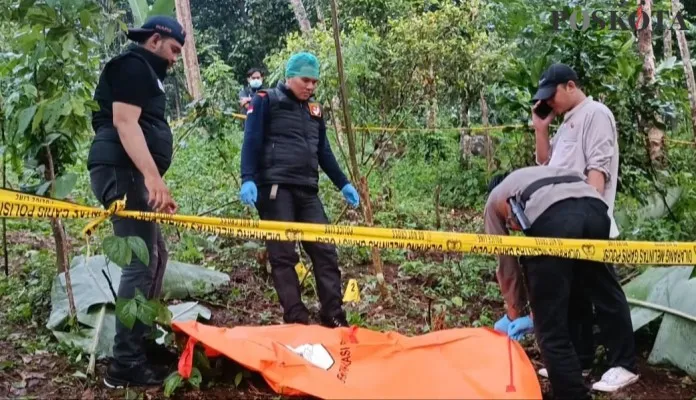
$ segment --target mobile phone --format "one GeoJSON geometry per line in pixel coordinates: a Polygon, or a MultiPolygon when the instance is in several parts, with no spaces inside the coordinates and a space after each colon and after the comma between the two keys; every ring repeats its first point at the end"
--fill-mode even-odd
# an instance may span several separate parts
{"type": "Polygon", "coordinates": [[[542,101],[534,110],[534,113],[541,118],[544,119],[550,114],[553,110],[547,103],[546,101],[542,101]]]}

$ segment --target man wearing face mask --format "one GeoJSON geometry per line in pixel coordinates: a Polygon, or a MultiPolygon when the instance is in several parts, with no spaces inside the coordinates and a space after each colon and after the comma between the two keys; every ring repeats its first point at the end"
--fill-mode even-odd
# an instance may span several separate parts
{"type": "MultiPolygon", "coordinates": [[[[312,98],[319,76],[319,62],[311,53],[296,53],[287,62],[285,74],[286,80],[275,88],[262,90],[252,100],[248,111],[241,158],[242,185],[240,195],[243,204],[256,206],[261,219],[325,224],[329,222],[318,194],[319,166],[326,173],[337,189],[341,190],[345,200],[355,207],[359,205],[359,195],[340,168],[330,147],[321,108],[312,98]]],[[[314,268],[321,307],[320,318],[322,325],[329,327],[348,326],[342,307],[341,278],[335,246],[326,243],[302,242],[314,268]]],[[[309,312],[301,299],[300,284],[294,267],[299,261],[294,241],[267,241],[273,281],[284,313],[283,319],[287,323],[309,324],[309,312]]]]}
{"type": "Polygon", "coordinates": [[[253,97],[257,92],[263,88],[263,80],[264,76],[260,69],[256,68],[251,68],[247,73],[247,77],[248,85],[240,90],[239,95],[240,100],[239,101],[242,112],[246,112],[250,105],[251,101],[253,97]]]}
{"type": "MultiPolygon", "coordinates": [[[[156,16],[146,21],[141,28],[129,30],[127,36],[136,43],[107,63],[102,71],[94,97],[100,109],[93,113],[92,123],[95,134],[89,153],[87,164],[93,193],[105,208],[114,201],[126,197],[126,210],[176,213],[177,207],[163,179],[172,161],[172,133],[165,117],[166,99],[163,82],[169,68],[173,67],[184,45],[185,33],[182,27],[175,19],[163,16],[156,16]]],[[[155,344],[153,336],[155,329],[137,321],[130,329],[117,318],[112,360],[103,383],[112,389],[130,386],[160,386],[170,372],[165,364],[176,360],[176,355],[168,353],[166,349],[155,344]]],[[[112,216],[113,231],[117,237],[138,236],[145,242],[149,253],[149,263],[145,264],[134,254],[129,265],[123,268],[117,295],[119,299],[131,299],[138,291],[148,299],[159,295],[167,262],[167,251],[159,224],[112,216]]]]}

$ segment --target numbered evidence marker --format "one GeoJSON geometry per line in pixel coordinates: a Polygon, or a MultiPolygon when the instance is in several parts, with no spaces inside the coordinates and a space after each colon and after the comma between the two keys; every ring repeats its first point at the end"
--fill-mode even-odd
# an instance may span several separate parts
{"type": "Polygon", "coordinates": [[[302,282],[305,278],[306,275],[308,275],[308,271],[302,262],[298,262],[295,267],[295,270],[298,276],[299,281],[302,282]]]}
{"type": "Polygon", "coordinates": [[[345,293],[344,292],[343,302],[356,302],[356,303],[360,301],[360,291],[356,279],[350,279],[347,285],[345,293]]]}

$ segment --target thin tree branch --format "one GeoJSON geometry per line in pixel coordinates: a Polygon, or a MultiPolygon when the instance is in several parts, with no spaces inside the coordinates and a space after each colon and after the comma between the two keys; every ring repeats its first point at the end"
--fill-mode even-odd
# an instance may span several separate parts
{"type": "Polygon", "coordinates": [[[696,317],[685,313],[678,310],[657,304],[652,303],[631,298],[627,298],[627,302],[634,305],[659,311],[683,318],[692,322],[696,322],[696,317]]]}

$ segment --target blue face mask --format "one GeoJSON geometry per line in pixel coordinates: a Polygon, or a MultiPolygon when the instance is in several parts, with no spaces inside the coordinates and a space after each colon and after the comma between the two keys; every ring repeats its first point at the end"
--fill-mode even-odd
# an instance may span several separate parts
{"type": "Polygon", "coordinates": [[[261,87],[262,83],[262,80],[260,79],[251,79],[249,82],[251,88],[257,89],[261,87]]]}

